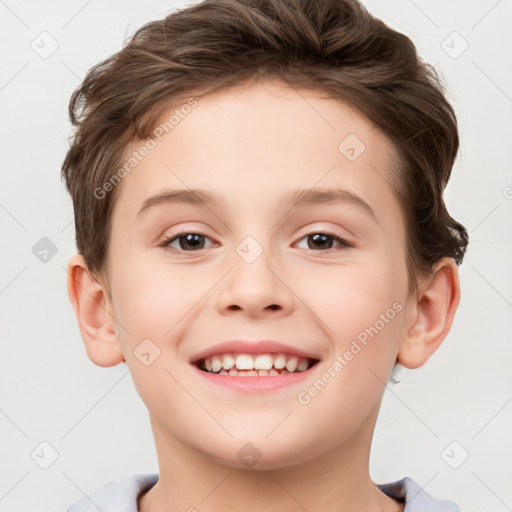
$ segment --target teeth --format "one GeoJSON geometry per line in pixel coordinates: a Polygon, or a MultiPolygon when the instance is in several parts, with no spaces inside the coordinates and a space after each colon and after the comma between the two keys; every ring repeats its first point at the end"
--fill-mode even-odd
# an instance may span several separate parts
{"type": "Polygon", "coordinates": [[[230,354],[225,354],[223,358],[223,363],[222,365],[225,370],[229,370],[233,367],[235,366],[235,361],[234,357],[230,354]]]}
{"type": "Polygon", "coordinates": [[[274,367],[277,369],[283,369],[286,365],[286,359],[284,355],[282,354],[280,354],[275,358],[274,363],[274,367]]]}
{"type": "Polygon", "coordinates": [[[293,372],[297,369],[298,361],[298,357],[291,357],[286,363],[286,370],[291,373],[292,372],[293,372]]]}
{"type": "Polygon", "coordinates": [[[301,359],[298,364],[297,367],[297,371],[302,372],[300,371],[304,371],[308,369],[309,365],[308,361],[305,359],[301,359]]]}
{"type": "Polygon", "coordinates": [[[240,370],[252,370],[254,367],[254,363],[253,359],[250,355],[244,354],[238,354],[236,357],[236,368],[240,370]]]}
{"type": "Polygon", "coordinates": [[[249,354],[228,354],[216,354],[204,360],[202,368],[211,373],[216,373],[221,375],[240,376],[273,376],[305,371],[310,367],[309,359],[304,358],[281,353],[277,354],[260,354],[253,356],[249,354]]]}
{"type": "Polygon", "coordinates": [[[219,372],[222,368],[223,363],[221,358],[218,356],[214,355],[211,360],[212,367],[212,371],[215,373],[219,372]]]}
{"type": "Polygon", "coordinates": [[[254,360],[254,368],[260,370],[270,370],[272,367],[274,362],[272,356],[266,354],[262,354],[257,356],[254,360]]]}

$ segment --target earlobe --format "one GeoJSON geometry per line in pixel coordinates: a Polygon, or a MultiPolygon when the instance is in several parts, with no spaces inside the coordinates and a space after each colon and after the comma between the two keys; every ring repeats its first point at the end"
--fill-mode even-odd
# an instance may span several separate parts
{"type": "Polygon", "coordinates": [[[454,316],[460,300],[460,287],[457,266],[453,258],[443,258],[434,266],[432,278],[420,285],[419,292],[416,304],[411,304],[411,307],[416,309],[416,314],[401,342],[398,353],[398,363],[407,368],[414,369],[422,366],[439,347],[447,335],[452,325],[454,316]]]}
{"type": "Polygon", "coordinates": [[[68,294],[78,322],[80,331],[89,357],[97,366],[108,367],[116,365],[125,360],[115,328],[115,320],[109,298],[103,286],[91,276],[84,259],[82,255],[76,253],[68,262],[68,277],[67,282],[68,294]]]}

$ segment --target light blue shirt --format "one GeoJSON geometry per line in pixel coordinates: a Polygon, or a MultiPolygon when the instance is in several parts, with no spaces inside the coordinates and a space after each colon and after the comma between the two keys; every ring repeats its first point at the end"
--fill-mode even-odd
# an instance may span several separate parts
{"type": "MultiPolygon", "coordinates": [[[[85,496],[76,501],[65,512],[139,512],[137,505],[138,497],[156,483],[158,479],[158,472],[149,474],[136,474],[120,480],[108,482],[99,490],[89,496],[85,496]]],[[[454,502],[443,500],[436,500],[409,477],[391,483],[377,485],[384,493],[400,502],[405,504],[404,512],[461,512],[459,507],[454,502]]]]}

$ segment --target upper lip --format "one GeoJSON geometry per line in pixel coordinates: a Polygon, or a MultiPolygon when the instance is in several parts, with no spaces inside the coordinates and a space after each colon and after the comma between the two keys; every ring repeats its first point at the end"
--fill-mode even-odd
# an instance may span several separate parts
{"type": "Polygon", "coordinates": [[[233,353],[244,354],[256,354],[283,353],[300,357],[318,360],[319,356],[306,351],[302,350],[294,346],[271,340],[258,340],[254,341],[242,340],[230,340],[211,346],[204,350],[195,354],[190,360],[192,364],[217,354],[233,353]]]}

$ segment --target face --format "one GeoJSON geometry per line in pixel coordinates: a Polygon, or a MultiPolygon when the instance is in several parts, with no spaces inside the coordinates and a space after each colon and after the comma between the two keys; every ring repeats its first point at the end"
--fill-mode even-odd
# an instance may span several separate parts
{"type": "MultiPolygon", "coordinates": [[[[116,332],[136,387],[148,410],[157,443],[182,447],[208,459],[235,467],[244,467],[246,452],[260,458],[258,468],[268,469],[291,466],[352,443],[361,433],[370,431],[403,334],[408,304],[404,225],[399,202],[391,185],[392,146],[387,138],[347,105],[314,91],[294,89],[269,81],[214,93],[201,98],[123,179],[113,214],[110,275],[112,311],[117,320],[116,332]],[[211,374],[221,363],[241,369],[211,374]],[[209,195],[198,200],[192,191],[201,191],[209,195]],[[189,195],[170,195],[183,190],[189,195]]],[[[142,147],[140,140],[127,147],[126,158],[142,147]]]]}

